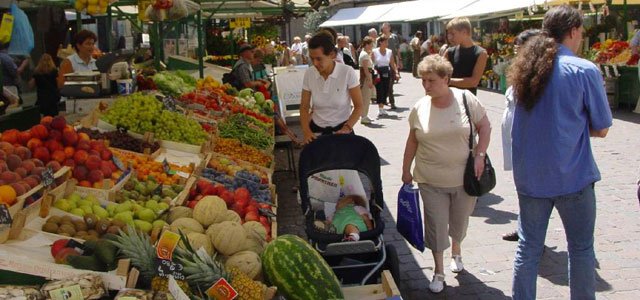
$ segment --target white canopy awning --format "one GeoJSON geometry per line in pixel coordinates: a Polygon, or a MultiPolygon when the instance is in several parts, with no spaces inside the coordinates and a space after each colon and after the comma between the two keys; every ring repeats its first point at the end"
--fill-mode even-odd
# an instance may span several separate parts
{"type": "Polygon", "coordinates": [[[341,9],[333,16],[319,26],[323,27],[334,27],[354,25],[377,23],[379,18],[388,12],[395,4],[383,4],[381,5],[376,5],[365,7],[358,7],[341,9]]]}
{"type": "Polygon", "coordinates": [[[486,15],[496,15],[514,12],[524,9],[534,4],[543,5],[545,1],[541,0],[476,0],[476,1],[461,9],[441,18],[442,20],[452,19],[456,17],[477,17],[479,18],[486,15]]]}

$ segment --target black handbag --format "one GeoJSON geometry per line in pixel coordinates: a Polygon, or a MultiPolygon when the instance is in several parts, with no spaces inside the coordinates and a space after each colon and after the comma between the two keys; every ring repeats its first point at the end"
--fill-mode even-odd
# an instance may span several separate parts
{"type": "Polygon", "coordinates": [[[465,168],[464,175],[464,188],[466,193],[471,196],[481,196],[487,193],[495,187],[496,181],[495,171],[492,165],[488,155],[485,155],[485,166],[482,174],[479,180],[475,175],[475,159],[473,153],[473,124],[468,107],[465,93],[463,91],[463,102],[465,110],[470,126],[470,132],[468,141],[469,149],[469,154],[465,168]]]}

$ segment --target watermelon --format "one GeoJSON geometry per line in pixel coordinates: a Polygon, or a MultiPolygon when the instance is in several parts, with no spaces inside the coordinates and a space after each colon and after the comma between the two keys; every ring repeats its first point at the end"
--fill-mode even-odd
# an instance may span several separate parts
{"type": "Polygon", "coordinates": [[[278,290],[289,300],[313,300],[344,299],[340,284],[336,276],[330,267],[322,257],[313,249],[311,245],[304,240],[294,235],[283,235],[278,237],[267,245],[262,255],[262,261],[263,271],[270,283],[277,286],[278,290]]]}

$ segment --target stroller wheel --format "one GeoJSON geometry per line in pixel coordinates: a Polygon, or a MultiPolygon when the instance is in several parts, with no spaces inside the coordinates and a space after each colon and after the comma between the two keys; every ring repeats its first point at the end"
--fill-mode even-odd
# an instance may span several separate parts
{"type": "Polygon", "coordinates": [[[387,244],[385,245],[386,255],[386,259],[385,263],[383,267],[384,270],[390,270],[391,274],[396,282],[400,282],[400,265],[398,256],[396,248],[393,245],[387,244]]]}

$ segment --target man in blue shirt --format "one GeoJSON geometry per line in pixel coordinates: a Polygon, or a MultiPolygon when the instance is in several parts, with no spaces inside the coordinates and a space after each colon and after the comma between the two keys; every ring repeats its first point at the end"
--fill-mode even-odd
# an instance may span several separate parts
{"type": "Polygon", "coordinates": [[[543,251],[546,232],[550,215],[554,207],[558,210],[566,232],[569,256],[569,280],[572,299],[595,299],[595,256],[593,246],[596,209],[593,183],[601,179],[591,150],[590,137],[605,137],[612,122],[612,118],[599,69],[592,63],[576,56],[582,40],[582,17],[579,11],[569,6],[560,6],[547,11],[543,23],[543,34],[533,38],[519,52],[510,74],[517,103],[512,131],[514,179],[519,198],[520,213],[518,234],[520,239],[514,265],[513,300],[535,299],[538,265],[543,251]]]}

